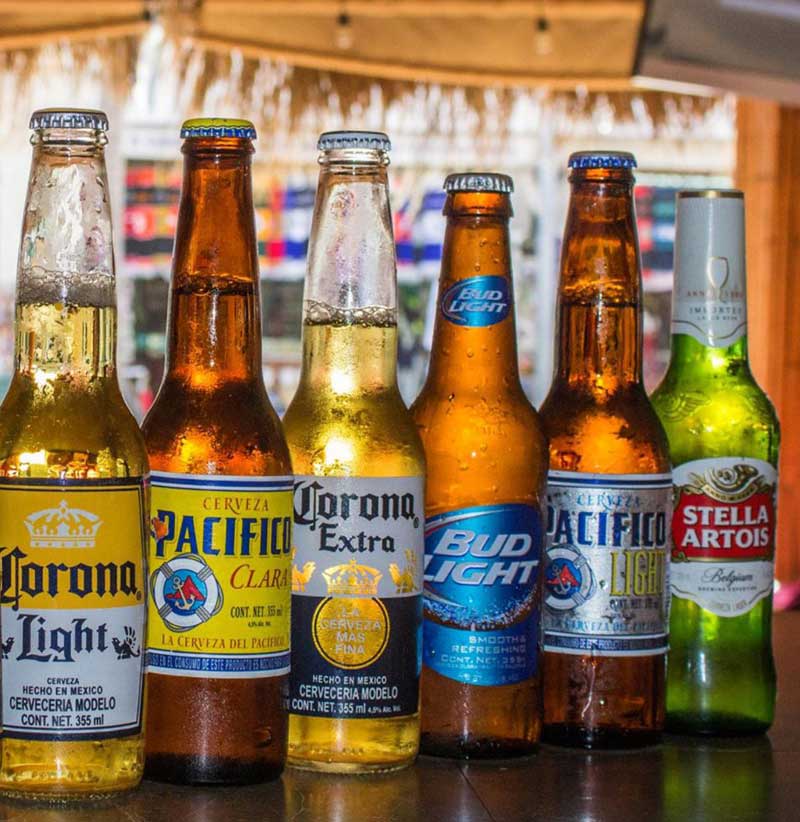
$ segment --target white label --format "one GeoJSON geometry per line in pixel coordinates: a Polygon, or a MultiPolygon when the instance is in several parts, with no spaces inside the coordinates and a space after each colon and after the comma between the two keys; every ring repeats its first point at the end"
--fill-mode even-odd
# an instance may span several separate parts
{"type": "Polygon", "coordinates": [[[711,347],[729,347],[746,334],[746,301],[744,272],[726,257],[709,257],[704,268],[698,267],[680,273],[675,279],[673,298],[672,334],[688,334],[704,345],[711,347]]]}
{"type": "Polygon", "coordinates": [[[544,605],[542,619],[545,652],[598,656],[642,656],[663,654],[667,651],[668,597],[668,556],[672,483],[670,474],[619,475],[550,471],[548,478],[547,521],[545,544],[544,605]]]}
{"type": "Polygon", "coordinates": [[[119,736],[138,728],[141,712],[142,689],[137,686],[141,678],[142,656],[138,638],[143,637],[144,609],[138,605],[101,611],[85,610],[59,610],[52,625],[48,613],[14,612],[9,608],[3,608],[3,642],[14,651],[13,660],[6,658],[2,667],[3,731],[14,736],[57,737],[82,737],[119,736]],[[91,665],[75,663],[91,655],[91,665]],[[130,683],[132,687],[121,687],[122,683],[130,683]]]}
{"type": "Polygon", "coordinates": [[[424,552],[424,482],[422,477],[332,477],[296,476],[294,494],[294,544],[296,548],[292,570],[292,662],[289,705],[292,713],[314,716],[349,718],[385,718],[414,714],[418,709],[422,627],[422,583],[424,552]]]}
{"type": "Polygon", "coordinates": [[[691,461],[676,467],[673,472],[676,496],[672,533],[673,539],[670,585],[672,596],[689,600],[719,616],[736,617],[748,612],[757,602],[771,594],[774,577],[774,536],[775,532],[777,472],[767,461],[741,457],[726,457],[691,461]]]}

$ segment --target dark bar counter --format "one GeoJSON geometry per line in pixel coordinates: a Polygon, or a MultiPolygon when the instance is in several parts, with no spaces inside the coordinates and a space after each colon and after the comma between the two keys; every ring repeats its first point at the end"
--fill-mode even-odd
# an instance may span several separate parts
{"type": "Polygon", "coordinates": [[[11,801],[0,801],[0,820],[23,822],[254,822],[261,820],[368,822],[419,820],[426,822],[509,822],[543,820],[550,822],[614,822],[702,821],[800,820],[800,616],[800,612],[775,615],[775,641],[779,679],[778,715],[773,730],[765,737],[698,740],[670,735],[662,745],[637,751],[592,753],[542,746],[537,754],[525,759],[463,764],[422,756],[415,767],[395,774],[369,777],[328,776],[290,770],[278,782],[256,787],[206,789],[145,783],[135,793],[101,805],[35,807],[11,801]]]}

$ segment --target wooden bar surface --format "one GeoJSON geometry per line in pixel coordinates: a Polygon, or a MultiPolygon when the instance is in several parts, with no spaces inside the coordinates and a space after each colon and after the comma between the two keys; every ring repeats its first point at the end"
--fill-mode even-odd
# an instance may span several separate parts
{"type": "Polygon", "coordinates": [[[533,757],[490,763],[460,763],[422,756],[415,767],[395,774],[369,777],[343,777],[288,770],[278,782],[252,787],[206,789],[145,783],[137,791],[108,803],[91,806],[35,807],[18,802],[0,801],[0,819],[21,822],[250,822],[279,820],[347,822],[421,821],[426,822],[583,822],[673,822],[762,822],[800,819],[800,612],[775,615],[775,639],[779,676],[779,698],[776,725],[766,737],[698,740],[670,735],[662,745],[636,751],[591,753],[544,746],[533,757]]]}

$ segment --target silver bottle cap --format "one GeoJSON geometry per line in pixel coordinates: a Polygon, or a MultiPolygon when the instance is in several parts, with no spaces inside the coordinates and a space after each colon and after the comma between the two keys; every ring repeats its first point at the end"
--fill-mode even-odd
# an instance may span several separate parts
{"type": "Polygon", "coordinates": [[[444,182],[444,189],[448,192],[475,192],[498,193],[511,193],[514,189],[513,179],[509,176],[497,173],[469,172],[467,173],[457,173],[448,175],[444,182]]]}
{"type": "Polygon", "coordinates": [[[317,148],[321,151],[347,149],[359,149],[376,150],[387,152],[391,151],[391,143],[388,136],[384,132],[361,131],[333,131],[321,134],[319,138],[317,148]]]}
{"type": "Polygon", "coordinates": [[[36,110],[31,116],[29,126],[33,130],[54,128],[63,129],[91,129],[106,132],[109,127],[107,115],[103,111],[94,110],[55,108],[36,110]]]}

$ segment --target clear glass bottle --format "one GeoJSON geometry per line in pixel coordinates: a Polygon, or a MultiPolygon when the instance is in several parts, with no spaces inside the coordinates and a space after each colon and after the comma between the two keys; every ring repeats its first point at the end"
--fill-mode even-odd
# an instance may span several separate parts
{"type": "Polygon", "coordinates": [[[292,575],[292,670],[290,680],[289,761],[291,765],[322,770],[352,772],[398,769],[414,761],[419,745],[418,693],[421,646],[421,598],[424,533],[424,457],[419,435],[397,387],[397,294],[395,256],[387,183],[389,140],[381,133],[339,132],[322,135],[319,143],[321,168],[314,213],[304,298],[303,361],[300,385],[283,421],[295,473],[294,565],[292,575]]]}
{"type": "Polygon", "coordinates": [[[108,122],[102,111],[42,110],[32,115],[33,159],[23,223],[17,282],[15,372],[0,411],[0,542],[3,728],[0,791],[25,797],[54,800],[85,799],[131,788],[139,782],[143,767],[142,724],[145,602],[144,551],[148,463],[141,434],[121,395],[115,362],[117,321],[110,207],[104,157],[108,122]]]}

